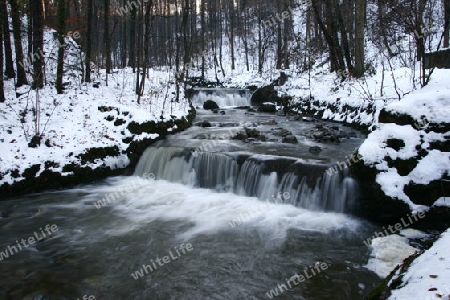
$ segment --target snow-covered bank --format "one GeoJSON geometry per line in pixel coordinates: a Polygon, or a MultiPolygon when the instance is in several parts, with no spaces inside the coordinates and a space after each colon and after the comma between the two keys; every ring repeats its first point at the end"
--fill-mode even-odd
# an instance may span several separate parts
{"type": "MultiPolygon", "coordinates": [[[[404,243],[406,239],[397,235],[392,235],[387,237],[375,239],[372,243],[374,257],[369,262],[367,267],[372,269],[382,277],[387,276],[369,295],[368,300],[372,300],[387,299],[392,300],[415,299],[431,300],[436,299],[450,299],[450,260],[448,256],[448,249],[450,245],[450,229],[440,235],[428,249],[423,251],[419,251],[409,245],[404,243]],[[392,268],[387,268],[389,263],[392,268]],[[401,258],[400,262],[397,258],[401,258]]],[[[416,231],[411,231],[403,236],[411,238],[427,239],[427,235],[416,231]]]]}
{"type": "Polygon", "coordinates": [[[413,261],[406,272],[401,272],[400,268],[389,282],[387,286],[395,288],[391,292],[390,300],[415,299],[422,299],[426,300],[439,299],[450,299],[450,258],[447,254],[450,247],[450,230],[446,230],[441,236],[433,245],[430,249],[427,250],[413,261]]]}
{"type": "Polygon", "coordinates": [[[47,85],[37,92],[26,86],[16,89],[12,80],[6,81],[5,91],[6,101],[0,105],[0,186],[4,196],[9,193],[37,191],[42,187],[59,187],[59,183],[48,184],[44,183],[54,180],[57,173],[57,181],[74,183],[78,181],[67,179],[84,169],[82,178],[92,170],[97,170],[100,177],[107,176],[109,172],[130,166],[145,146],[167,134],[185,129],[193,118],[193,111],[189,114],[190,107],[182,90],[179,102],[175,102],[175,85],[167,84],[171,79],[171,72],[150,70],[143,94],[138,104],[134,91],[136,76],[131,69],[115,70],[107,78],[104,70],[98,68],[92,75],[93,83],[81,83],[81,70],[76,60],[71,59],[80,55],[77,45],[68,38],[66,71],[64,78],[66,89],[65,94],[57,95],[53,83],[56,75],[54,58],[57,49],[52,30],[46,30],[46,73],[47,85]],[[28,186],[25,181],[36,181],[39,176],[42,180],[28,186]]]}

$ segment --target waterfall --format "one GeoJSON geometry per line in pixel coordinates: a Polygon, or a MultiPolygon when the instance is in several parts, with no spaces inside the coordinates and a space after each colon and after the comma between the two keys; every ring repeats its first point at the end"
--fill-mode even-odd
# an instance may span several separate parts
{"type": "Polygon", "coordinates": [[[322,210],[340,212],[351,212],[355,210],[358,188],[357,182],[351,177],[347,169],[330,175],[325,172],[329,165],[319,165],[307,164],[294,159],[278,158],[272,158],[268,159],[261,156],[253,156],[248,154],[202,153],[194,156],[192,150],[186,148],[170,147],[149,147],[143,154],[135,170],[135,175],[141,176],[145,173],[154,173],[157,179],[166,180],[199,188],[215,189],[219,192],[232,192],[239,195],[257,197],[262,200],[277,201],[313,210],[322,210]],[[289,197],[279,197],[284,193],[289,197]]]}
{"type": "Polygon", "coordinates": [[[219,107],[236,106],[249,106],[250,104],[251,92],[248,90],[222,89],[215,89],[212,88],[208,89],[195,89],[191,100],[194,106],[198,106],[202,107],[204,102],[208,100],[212,100],[217,103],[219,107]]]}

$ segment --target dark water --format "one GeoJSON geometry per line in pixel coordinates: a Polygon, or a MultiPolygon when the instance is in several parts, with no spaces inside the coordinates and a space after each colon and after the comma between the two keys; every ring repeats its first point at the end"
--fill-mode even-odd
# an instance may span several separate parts
{"type": "MultiPolygon", "coordinates": [[[[327,268],[282,292],[274,299],[363,299],[380,278],[365,268],[370,253],[363,241],[377,229],[371,224],[345,213],[304,208],[288,201],[265,201],[271,193],[276,194],[284,189],[281,185],[254,196],[233,189],[218,191],[213,188],[200,188],[194,170],[178,171],[161,167],[172,182],[162,179],[164,174],[141,165],[139,173],[154,172],[157,180],[144,179],[140,176],[110,178],[104,181],[74,189],[25,196],[0,203],[0,251],[8,254],[0,263],[0,299],[81,299],[85,295],[92,295],[99,299],[269,299],[266,293],[284,284],[294,275],[308,273],[317,264],[326,264],[327,268]],[[58,229],[52,235],[11,255],[8,247],[17,246],[17,241],[41,234],[40,228],[55,224],[58,229]],[[157,267],[140,277],[135,272],[153,264],[157,267]],[[190,245],[191,251],[181,251],[181,244],[190,245]]],[[[269,149],[283,149],[284,157],[308,159],[330,164],[342,158],[345,150],[351,149],[359,141],[349,140],[354,145],[325,145],[329,154],[316,158],[302,150],[301,145],[316,143],[305,138],[299,145],[247,144],[237,141],[222,141],[216,152],[245,151],[253,155],[269,149]]],[[[207,129],[193,128],[162,143],[160,147],[190,147],[194,135],[207,129]]],[[[284,196],[292,195],[293,190],[288,190],[284,196]]],[[[296,125],[289,127],[295,131],[296,125]]]]}

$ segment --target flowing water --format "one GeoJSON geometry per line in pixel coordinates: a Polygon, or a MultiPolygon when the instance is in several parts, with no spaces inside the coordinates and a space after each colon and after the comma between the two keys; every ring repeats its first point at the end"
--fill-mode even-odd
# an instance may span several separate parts
{"type": "MultiPolygon", "coordinates": [[[[358,185],[345,170],[328,174],[326,170],[337,162],[342,161],[362,142],[363,136],[337,124],[297,121],[290,117],[254,113],[228,108],[221,114],[199,110],[196,122],[208,121],[211,127],[194,126],[186,131],[170,137],[147,149],[136,168],[134,176],[113,178],[72,189],[24,196],[0,202],[0,299],[76,299],[91,295],[99,299],[271,299],[363,299],[380,278],[365,268],[371,251],[362,242],[378,228],[352,215],[357,209],[358,185]],[[338,131],[352,137],[341,139],[341,144],[317,142],[309,136],[318,126],[338,126],[338,131]],[[263,134],[265,139],[234,140],[230,138],[244,129],[244,125],[263,134]],[[281,143],[282,138],[277,132],[288,131],[297,138],[298,144],[281,143]],[[303,281],[288,281],[296,274],[304,275],[303,281]],[[323,149],[318,155],[308,150],[316,145],[323,149]],[[19,244],[23,238],[27,242],[31,236],[40,241],[19,244]],[[47,232],[52,224],[58,230],[47,232]]],[[[244,103],[240,94],[223,97],[223,93],[208,95],[219,103],[231,106],[244,103]]],[[[200,105],[207,94],[200,92],[193,102],[200,105]]]]}

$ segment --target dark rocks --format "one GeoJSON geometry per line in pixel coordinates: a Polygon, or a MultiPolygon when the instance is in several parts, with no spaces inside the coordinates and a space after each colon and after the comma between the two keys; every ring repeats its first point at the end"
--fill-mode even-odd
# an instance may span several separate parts
{"type": "Polygon", "coordinates": [[[260,123],[263,125],[276,125],[278,124],[276,120],[272,119],[273,120],[270,120],[266,122],[260,123]]]}
{"type": "Polygon", "coordinates": [[[212,127],[212,126],[210,122],[206,120],[202,121],[204,122],[201,122],[199,126],[205,128],[207,128],[212,127]]]}
{"type": "Polygon", "coordinates": [[[405,142],[403,140],[399,139],[389,139],[385,142],[387,142],[387,146],[397,151],[401,150],[400,149],[405,147],[405,142]]]}
{"type": "Polygon", "coordinates": [[[263,103],[258,107],[258,111],[262,112],[271,113],[275,113],[277,111],[276,106],[275,104],[271,103],[263,103]]]}
{"type": "Polygon", "coordinates": [[[246,133],[249,138],[257,138],[261,135],[260,131],[259,131],[255,129],[244,128],[244,129],[246,133]]]}
{"type": "Polygon", "coordinates": [[[297,138],[293,135],[289,135],[287,136],[282,139],[282,143],[298,144],[298,142],[297,138]]]}
{"type": "Polygon", "coordinates": [[[260,107],[263,103],[269,102],[273,102],[278,103],[280,99],[277,94],[277,90],[276,92],[273,85],[268,85],[270,86],[263,87],[255,91],[251,98],[251,105],[260,107]]]}
{"type": "Polygon", "coordinates": [[[340,142],[339,137],[342,137],[342,133],[331,128],[326,127],[321,124],[319,124],[315,126],[316,130],[312,132],[312,137],[316,140],[322,142],[334,142],[338,143],[340,142]]]}
{"type": "Polygon", "coordinates": [[[215,101],[211,100],[208,100],[204,102],[203,107],[206,110],[210,110],[219,109],[219,107],[215,101]]]}
{"type": "Polygon", "coordinates": [[[285,129],[281,128],[275,128],[273,129],[272,130],[274,135],[276,136],[285,137],[289,135],[293,135],[291,134],[293,133],[285,129]]]}
{"type": "Polygon", "coordinates": [[[242,140],[242,141],[248,138],[248,137],[245,131],[239,131],[232,139],[238,140],[242,140]]]}
{"type": "Polygon", "coordinates": [[[227,113],[224,111],[220,111],[221,116],[222,115],[225,115],[227,113]]]}
{"type": "Polygon", "coordinates": [[[351,132],[347,134],[347,137],[350,138],[357,138],[357,134],[355,132],[351,132]]]}
{"type": "Polygon", "coordinates": [[[317,146],[314,146],[309,148],[309,152],[316,155],[321,154],[319,153],[323,150],[322,148],[317,146]]]}
{"type": "Polygon", "coordinates": [[[243,131],[242,130],[237,133],[232,139],[236,140],[240,140],[245,142],[260,141],[266,141],[266,139],[265,135],[263,135],[256,129],[252,129],[245,127],[243,131]]]}
{"type": "Polygon", "coordinates": [[[425,185],[409,183],[409,184],[405,186],[404,191],[407,196],[416,204],[423,205],[432,206],[436,200],[445,195],[449,195],[450,191],[450,182],[445,180],[435,180],[425,185]]]}

